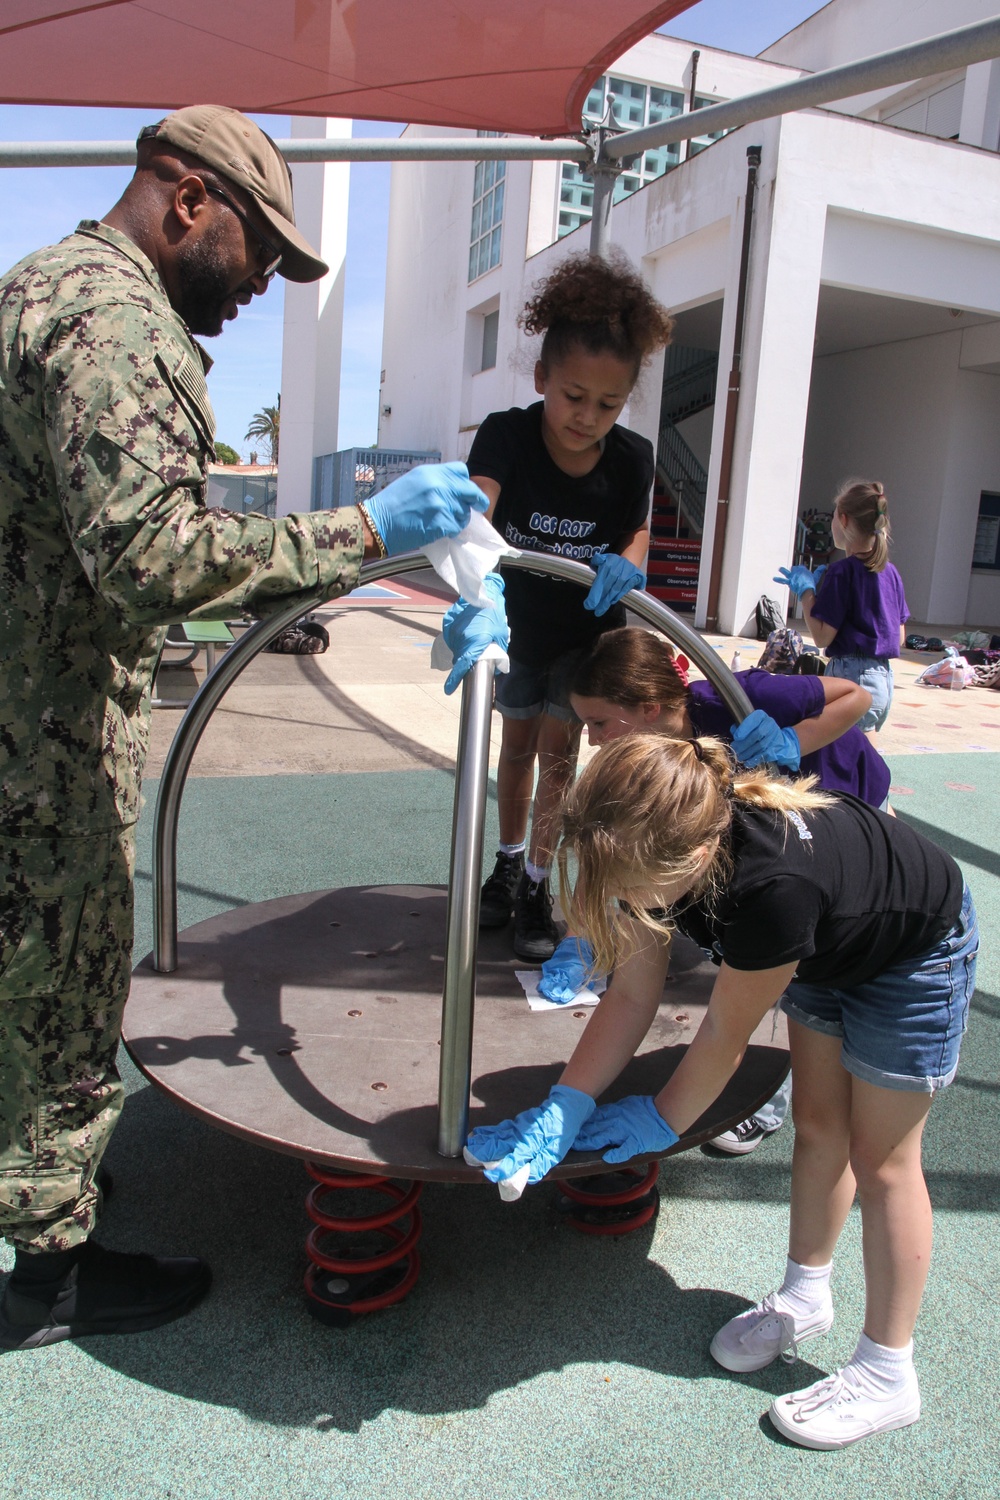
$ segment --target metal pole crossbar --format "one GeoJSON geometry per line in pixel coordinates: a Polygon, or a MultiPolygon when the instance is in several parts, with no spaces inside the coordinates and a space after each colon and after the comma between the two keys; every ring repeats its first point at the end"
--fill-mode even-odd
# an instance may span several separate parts
{"type": "MultiPolygon", "coordinates": [[[[1000,15],[915,43],[678,116],[655,125],[621,133],[604,141],[600,157],[610,164],[649,149],[846,98],[955,69],[1000,56],[1000,15]]],[[[592,149],[582,140],[546,140],[523,138],[456,138],[448,139],[283,139],[276,142],[288,162],[427,160],[594,160],[592,149]]],[[[136,148],[132,142],[27,142],[0,142],[0,167],[134,165],[136,148]]]]}
{"type": "Polygon", "coordinates": [[[614,160],[704,134],[733,129],[746,124],[952,70],[1000,55],[1000,16],[909,45],[712,106],[609,139],[604,146],[604,153],[614,160]]]}

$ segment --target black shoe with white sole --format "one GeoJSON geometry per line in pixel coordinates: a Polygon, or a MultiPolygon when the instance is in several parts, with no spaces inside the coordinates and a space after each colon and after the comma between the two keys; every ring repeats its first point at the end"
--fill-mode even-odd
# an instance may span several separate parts
{"type": "Polygon", "coordinates": [[[739,1155],[752,1153],[769,1135],[774,1133],[781,1126],[775,1126],[769,1129],[763,1126],[756,1117],[751,1117],[708,1142],[712,1147],[727,1154],[739,1155]]]}

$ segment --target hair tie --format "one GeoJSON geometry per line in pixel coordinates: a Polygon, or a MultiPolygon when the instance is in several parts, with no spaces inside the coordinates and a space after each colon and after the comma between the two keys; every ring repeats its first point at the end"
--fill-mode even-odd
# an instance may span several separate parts
{"type": "Polygon", "coordinates": [[[704,752],[697,737],[689,742],[695,755],[696,759],[700,762],[704,762],[704,752]]]}

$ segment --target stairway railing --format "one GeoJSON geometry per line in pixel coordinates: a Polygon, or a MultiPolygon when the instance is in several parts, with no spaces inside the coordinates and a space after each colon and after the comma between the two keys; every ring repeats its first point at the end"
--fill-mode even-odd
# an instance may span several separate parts
{"type": "Polygon", "coordinates": [[[662,422],[657,452],[657,465],[662,479],[687,522],[699,535],[703,533],[707,487],[707,473],[694,453],[671,422],[662,422]]]}

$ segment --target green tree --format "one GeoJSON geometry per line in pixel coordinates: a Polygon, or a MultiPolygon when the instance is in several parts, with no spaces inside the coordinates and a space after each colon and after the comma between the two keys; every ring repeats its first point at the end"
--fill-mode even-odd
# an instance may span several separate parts
{"type": "Polygon", "coordinates": [[[277,464],[279,451],[280,399],[279,393],[276,405],[264,407],[253,416],[246,432],[245,440],[259,440],[265,444],[272,464],[277,464]]]}
{"type": "Polygon", "coordinates": [[[235,449],[223,442],[218,441],[215,443],[216,461],[224,465],[238,465],[241,461],[240,457],[235,449]]]}

